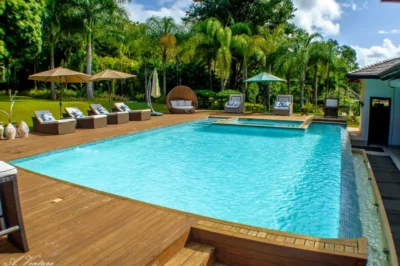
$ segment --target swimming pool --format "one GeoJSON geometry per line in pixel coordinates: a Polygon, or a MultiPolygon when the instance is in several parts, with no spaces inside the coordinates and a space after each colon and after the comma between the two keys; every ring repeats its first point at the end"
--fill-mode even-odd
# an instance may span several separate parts
{"type": "Polygon", "coordinates": [[[304,122],[300,121],[294,121],[276,120],[256,119],[251,119],[239,118],[236,120],[232,120],[231,124],[253,125],[269,126],[274,127],[300,127],[300,125],[304,122]]]}
{"type": "MultiPolygon", "coordinates": [[[[341,213],[342,192],[342,150],[343,138],[347,131],[343,126],[324,124],[312,124],[307,131],[283,129],[211,125],[216,119],[208,119],[134,134],[75,147],[18,160],[11,162],[17,166],[56,178],[99,190],[162,206],[224,220],[284,231],[320,237],[333,238],[339,237],[343,220],[341,213]]],[[[357,191],[346,191],[351,194],[357,191]]]]}

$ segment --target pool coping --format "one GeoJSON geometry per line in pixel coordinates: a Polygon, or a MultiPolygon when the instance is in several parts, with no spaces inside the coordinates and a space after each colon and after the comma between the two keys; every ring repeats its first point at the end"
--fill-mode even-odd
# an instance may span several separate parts
{"type": "Polygon", "coordinates": [[[383,237],[385,248],[389,251],[388,258],[389,265],[398,266],[399,264],[394,242],[389,222],[381,195],[378,186],[375,176],[365,150],[359,149],[352,149],[353,154],[358,154],[362,155],[369,179],[371,182],[371,186],[373,191],[374,199],[377,203],[377,207],[383,233],[383,237]]]}
{"type": "Polygon", "coordinates": [[[303,121],[299,120],[281,120],[265,118],[258,118],[230,116],[220,117],[222,116],[209,116],[209,118],[213,118],[222,119],[221,121],[218,121],[211,124],[216,125],[232,126],[251,127],[265,128],[280,129],[285,129],[302,130],[306,130],[312,122],[313,117],[311,116],[307,118],[307,119],[303,121]],[[255,120],[277,121],[299,122],[303,122],[298,127],[280,126],[265,125],[255,124],[240,124],[230,123],[231,121],[238,120],[238,119],[255,120]]]}

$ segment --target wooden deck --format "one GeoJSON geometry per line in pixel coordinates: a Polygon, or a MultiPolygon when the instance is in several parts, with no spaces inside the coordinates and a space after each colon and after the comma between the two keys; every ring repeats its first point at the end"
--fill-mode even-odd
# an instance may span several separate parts
{"type": "MultiPolygon", "coordinates": [[[[24,254],[20,253],[3,238],[0,238],[0,263],[11,265],[17,260],[24,261],[31,259],[30,263],[54,263],[54,265],[146,265],[150,263],[159,262],[161,266],[183,246],[191,230],[205,226],[226,228],[238,228],[243,239],[258,237],[272,250],[279,251],[284,258],[286,247],[292,245],[305,246],[301,248],[290,246],[295,258],[312,258],[315,262],[325,254],[332,254],[329,265],[344,265],[339,262],[345,257],[363,262],[366,258],[366,243],[358,240],[318,240],[275,231],[254,228],[210,219],[209,223],[202,217],[151,205],[70,184],[20,169],[18,175],[18,183],[22,210],[30,251],[24,254]],[[270,238],[273,234],[275,239],[270,238]]],[[[73,134],[54,136],[32,134],[28,139],[17,139],[13,141],[0,141],[0,160],[7,161],[36,154],[139,131],[208,117],[209,113],[200,112],[193,115],[166,115],[162,117],[153,117],[151,121],[135,122],[93,130],[78,130],[73,134]]],[[[283,258],[275,262],[266,262],[277,257],[261,252],[265,263],[259,265],[293,265],[283,258]]],[[[226,258],[226,253],[217,250],[217,257],[226,258]]],[[[259,239],[256,244],[252,243],[252,247],[261,248],[259,239]]],[[[246,255],[251,256],[260,252],[252,250],[246,255]]],[[[246,265],[246,261],[242,259],[237,265],[246,265]]],[[[324,263],[318,263],[314,265],[327,265],[324,263]]],[[[222,235],[221,231],[215,234],[222,235]]]]}
{"type": "Polygon", "coordinates": [[[367,154],[370,163],[376,179],[386,212],[390,225],[391,231],[392,233],[397,255],[399,258],[400,252],[400,171],[396,166],[393,161],[389,156],[384,156],[367,154]]]}

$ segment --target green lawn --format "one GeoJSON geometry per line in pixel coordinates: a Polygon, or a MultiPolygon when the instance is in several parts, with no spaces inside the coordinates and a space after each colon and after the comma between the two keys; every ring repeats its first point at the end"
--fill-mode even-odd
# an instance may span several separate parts
{"type": "MultiPolygon", "coordinates": [[[[24,96],[18,96],[14,106],[12,122],[17,122],[24,121],[30,126],[32,126],[32,118],[34,110],[49,110],[53,114],[55,118],[59,118],[59,102],[55,101],[38,99],[33,98],[24,96]]],[[[65,107],[78,107],[85,115],[89,109],[89,104],[94,103],[98,103],[102,104],[105,108],[109,109],[109,105],[108,100],[98,100],[94,101],[67,101],[63,102],[63,112],[65,107]]],[[[0,110],[9,111],[10,106],[10,102],[8,96],[0,96],[0,110]]],[[[143,103],[132,102],[128,102],[127,104],[132,110],[139,109],[148,109],[147,104],[143,103]]],[[[159,112],[168,113],[168,110],[165,105],[161,104],[153,104],[154,109],[159,112]]],[[[8,119],[6,115],[0,112],[0,122],[7,123],[8,119]]]]}

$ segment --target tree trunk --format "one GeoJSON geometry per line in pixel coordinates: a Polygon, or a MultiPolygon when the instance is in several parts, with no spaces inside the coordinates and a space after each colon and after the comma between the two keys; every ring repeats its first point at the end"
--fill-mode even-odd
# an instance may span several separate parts
{"type": "Polygon", "coordinates": [[[290,95],[290,78],[287,78],[287,83],[288,95],[290,95]]]}
{"type": "Polygon", "coordinates": [[[314,70],[314,95],[315,109],[316,114],[318,111],[318,66],[316,63],[314,70]]]}
{"type": "MultiPolygon", "coordinates": [[[[243,81],[247,80],[248,74],[248,68],[247,61],[244,57],[243,64],[243,81]]],[[[246,98],[246,93],[248,85],[247,82],[243,82],[243,87],[242,94],[243,92],[243,97],[244,103],[246,98]]]]}
{"type": "Polygon", "coordinates": [[[330,63],[328,63],[328,67],[327,80],[327,86],[326,93],[326,97],[327,99],[329,95],[330,83],[330,63]]]}
{"type": "Polygon", "coordinates": [[[209,78],[209,88],[212,92],[213,87],[212,76],[212,63],[210,59],[208,62],[209,78]]]}
{"type": "Polygon", "coordinates": [[[166,52],[164,52],[162,60],[163,74],[163,94],[166,98],[167,95],[166,94],[167,89],[166,88],[166,63],[167,57],[166,52]]]}
{"type": "Polygon", "coordinates": [[[10,95],[11,95],[10,77],[11,74],[10,73],[10,64],[9,59],[6,58],[5,60],[5,64],[6,70],[5,68],[6,76],[6,82],[7,94],[10,95]]]}
{"type": "MultiPolygon", "coordinates": [[[[50,51],[51,55],[50,62],[50,68],[53,69],[55,68],[54,48],[54,43],[50,44],[50,51]]],[[[50,96],[52,100],[57,100],[57,97],[55,89],[55,83],[53,82],[51,82],[50,95],[50,96]]]]}
{"type": "Polygon", "coordinates": [[[144,59],[144,72],[145,88],[145,97],[146,103],[149,103],[150,102],[150,98],[148,85],[147,70],[147,61],[148,60],[144,59]]]}
{"type": "MultiPolygon", "coordinates": [[[[37,60],[35,60],[34,62],[33,69],[34,67],[33,71],[35,75],[37,71],[37,60]]],[[[37,82],[38,81],[34,80],[34,88],[37,92],[37,82]]]]}
{"type": "Polygon", "coordinates": [[[304,70],[301,75],[300,92],[300,102],[302,108],[304,105],[304,96],[305,82],[306,74],[306,70],[304,70]]]}
{"type": "Polygon", "coordinates": [[[179,57],[177,56],[175,57],[176,65],[176,72],[177,82],[176,84],[177,86],[181,85],[180,80],[179,70],[180,64],[179,57]]]}
{"type": "MultiPolygon", "coordinates": [[[[266,110],[270,111],[271,109],[271,83],[268,83],[267,86],[267,102],[268,100],[267,105],[268,109],[266,110]]],[[[269,65],[269,73],[273,72],[272,71],[272,67],[273,66],[269,65]]]]}
{"type": "MultiPolygon", "coordinates": [[[[89,40],[87,44],[86,58],[87,64],[87,74],[90,75],[92,74],[92,44],[89,36],[89,40]]],[[[88,99],[92,99],[94,98],[93,89],[93,84],[94,83],[90,82],[88,83],[87,84],[87,97],[88,99]]]]}

